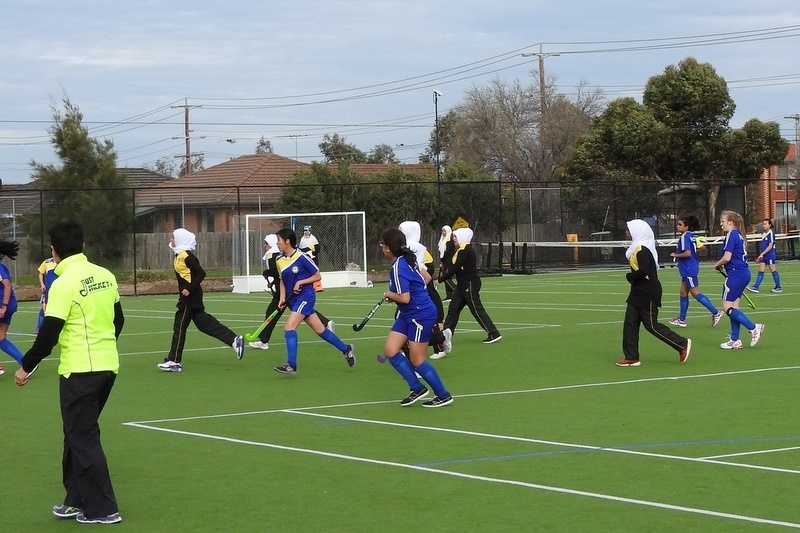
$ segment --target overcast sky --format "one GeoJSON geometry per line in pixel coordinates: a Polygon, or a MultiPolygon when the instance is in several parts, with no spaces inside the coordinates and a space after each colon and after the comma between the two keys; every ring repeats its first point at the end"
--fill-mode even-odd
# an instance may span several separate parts
{"type": "Polygon", "coordinates": [[[5,3],[0,24],[0,178],[6,183],[26,183],[31,177],[30,161],[59,164],[48,138],[53,110],[65,95],[80,109],[93,137],[113,140],[120,167],[139,167],[184,154],[184,103],[190,105],[191,149],[204,154],[206,168],[254,150],[259,137],[269,139],[278,154],[308,162],[323,159],[317,146],[326,133],[338,133],[365,152],[380,143],[391,145],[402,162],[415,162],[426,146],[435,120],[433,90],[440,91],[439,116],[461,103],[466,88],[496,79],[532,81],[537,57],[521,57],[526,51],[560,55],[545,58],[547,77],[555,77],[561,93],[571,94],[581,80],[604,91],[608,100],[631,95],[639,101],[648,78],[689,56],[711,64],[727,82],[737,107],[731,126],[739,127],[750,118],[779,121],[783,136],[795,140],[795,122],[784,117],[800,113],[800,65],[795,59],[800,48],[800,12],[787,1],[579,0],[427,1],[410,0],[172,1],[19,0],[5,3]]]}

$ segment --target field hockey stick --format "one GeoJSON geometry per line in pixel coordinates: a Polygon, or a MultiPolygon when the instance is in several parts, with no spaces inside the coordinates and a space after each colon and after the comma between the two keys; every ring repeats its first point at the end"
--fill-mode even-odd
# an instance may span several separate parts
{"type": "Polygon", "coordinates": [[[259,335],[274,318],[276,317],[280,310],[276,309],[266,318],[254,333],[247,334],[243,337],[249,342],[255,341],[259,335]]]}
{"type": "Polygon", "coordinates": [[[365,317],[359,325],[353,324],[353,331],[360,331],[372,317],[385,300],[383,297],[382,297],[377,304],[375,304],[369,313],[365,317]]]}
{"type": "MultiPolygon", "coordinates": [[[[747,294],[743,291],[742,295],[745,299],[749,307],[753,309],[756,309],[756,307],[747,294]]],[[[723,277],[727,279],[727,274],[722,270],[718,270],[718,271],[723,277]]]]}

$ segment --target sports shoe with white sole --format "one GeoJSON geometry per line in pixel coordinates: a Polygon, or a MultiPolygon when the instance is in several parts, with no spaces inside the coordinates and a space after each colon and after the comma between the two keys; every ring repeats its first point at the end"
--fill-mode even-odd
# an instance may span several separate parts
{"type": "Polygon", "coordinates": [[[0,366],[0,375],[4,374],[5,372],[4,368],[3,367],[1,363],[0,366]]]}
{"type": "Polygon", "coordinates": [[[231,345],[236,354],[237,359],[239,360],[243,359],[245,346],[244,337],[240,335],[236,337],[231,345]]]}
{"type": "Polygon", "coordinates": [[[500,333],[497,333],[493,334],[489,334],[482,342],[485,344],[489,344],[494,343],[502,339],[502,335],[498,334],[500,333]]]}
{"type": "Polygon", "coordinates": [[[419,391],[415,391],[411,390],[407,397],[400,401],[400,406],[409,406],[421,399],[425,397],[429,394],[429,390],[423,386],[423,389],[419,391]]]}
{"type": "Polygon", "coordinates": [[[761,292],[760,291],[758,287],[751,286],[746,287],[746,289],[750,292],[757,293],[761,292]]]}
{"type": "Polygon", "coordinates": [[[449,354],[452,350],[452,331],[448,328],[443,330],[444,340],[444,353],[449,354]]]}
{"type": "Polygon", "coordinates": [[[735,350],[742,349],[743,345],[742,340],[736,339],[738,340],[730,340],[720,345],[721,348],[727,350],[735,350]]]}
{"type": "Polygon", "coordinates": [[[453,399],[451,395],[447,394],[446,396],[435,396],[434,398],[423,403],[423,407],[434,408],[446,406],[452,403],[453,399]]]}
{"type": "Polygon", "coordinates": [[[751,333],[751,339],[750,346],[753,347],[758,343],[763,332],[765,328],[764,324],[760,324],[756,323],[754,329],[751,333]]]}
{"type": "Polygon", "coordinates": [[[685,363],[689,356],[692,347],[692,343],[691,339],[687,339],[686,346],[680,351],[679,356],[679,361],[681,364],[685,363]]]}
{"type": "Polygon", "coordinates": [[[268,343],[263,342],[259,340],[258,341],[254,341],[249,343],[249,347],[263,350],[267,350],[270,348],[269,347],[268,343]]]}
{"type": "Polygon", "coordinates": [[[75,507],[64,504],[60,504],[62,505],[53,506],[52,513],[56,518],[61,519],[67,519],[74,518],[83,512],[83,508],[75,507]]]}
{"type": "Polygon", "coordinates": [[[623,360],[617,361],[615,364],[620,367],[629,367],[640,366],[640,360],[624,359],[623,360]]]}
{"type": "Polygon", "coordinates": [[[780,293],[782,292],[782,288],[781,287],[778,287],[771,289],[770,293],[780,293]]]}
{"type": "Polygon", "coordinates": [[[429,358],[435,360],[441,359],[445,357],[447,353],[443,351],[441,352],[436,352],[432,354],[429,358]]]}
{"type": "Polygon", "coordinates": [[[669,322],[670,325],[682,327],[687,327],[687,324],[685,320],[681,320],[681,319],[677,317],[672,319],[669,322]]]}
{"type": "Polygon", "coordinates": [[[74,517],[78,523],[87,524],[114,524],[118,523],[122,521],[122,516],[118,513],[114,513],[110,515],[99,517],[92,518],[86,517],[82,511],[74,517]]]}
{"type": "Polygon", "coordinates": [[[725,313],[721,310],[716,313],[712,315],[712,327],[713,327],[717,326],[721,319],[724,315],[725,313]]]}
{"type": "Polygon", "coordinates": [[[295,367],[293,367],[287,363],[277,367],[274,367],[274,370],[279,373],[289,375],[295,375],[297,371],[295,367]]]}
{"type": "Polygon", "coordinates": [[[356,360],[354,351],[354,347],[352,344],[348,345],[348,350],[344,354],[345,359],[347,363],[350,367],[352,367],[356,364],[356,360]]]}
{"type": "Polygon", "coordinates": [[[182,372],[182,364],[166,359],[165,358],[164,362],[157,364],[157,368],[163,371],[170,372],[182,372]]]}

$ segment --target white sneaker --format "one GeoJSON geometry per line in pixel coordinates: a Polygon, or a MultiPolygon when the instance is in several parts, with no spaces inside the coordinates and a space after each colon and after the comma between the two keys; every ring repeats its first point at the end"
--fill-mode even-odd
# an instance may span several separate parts
{"type": "Polygon", "coordinates": [[[761,335],[765,327],[763,324],[756,323],[753,331],[751,331],[751,339],[750,346],[753,347],[758,343],[761,335]]]}
{"type": "Polygon", "coordinates": [[[250,342],[249,345],[251,348],[255,348],[263,350],[267,350],[270,348],[269,347],[268,343],[265,343],[259,340],[258,341],[250,342]]]}
{"type": "Polygon", "coordinates": [[[335,324],[333,320],[329,320],[328,324],[325,326],[331,333],[335,333],[335,324]]]}
{"type": "Polygon", "coordinates": [[[738,340],[729,340],[726,342],[721,344],[720,347],[727,350],[735,350],[742,349],[743,345],[742,340],[736,339],[738,340]]]}
{"type": "Polygon", "coordinates": [[[760,292],[759,288],[757,288],[753,286],[747,286],[746,288],[749,292],[758,293],[760,292]]]}
{"type": "Polygon", "coordinates": [[[157,368],[163,371],[170,372],[181,372],[182,368],[181,364],[170,360],[166,360],[162,363],[157,364],[157,368]]]}
{"type": "Polygon", "coordinates": [[[452,350],[452,331],[448,328],[443,330],[444,340],[444,353],[449,354],[452,350]]]}
{"type": "Polygon", "coordinates": [[[445,352],[436,352],[429,356],[430,359],[437,360],[445,357],[448,354],[445,352]]]}
{"type": "Polygon", "coordinates": [[[669,321],[669,324],[676,326],[685,327],[687,327],[686,321],[682,320],[678,317],[675,318],[669,321]]]}
{"type": "Polygon", "coordinates": [[[718,324],[725,313],[723,311],[719,310],[718,312],[712,315],[712,327],[714,327],[718,324]]]}

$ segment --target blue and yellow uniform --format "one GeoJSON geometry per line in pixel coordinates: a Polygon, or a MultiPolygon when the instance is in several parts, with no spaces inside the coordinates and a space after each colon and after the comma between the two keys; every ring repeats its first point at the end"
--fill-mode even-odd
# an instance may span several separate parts
{"type": "Polygon", "coordinates": [[[285,288],[285,296],[290,310],[308,316],[314,313],[314,306],[316,299],[316,295],[313,285],[308,284],[302,285],[298,294],[294,294],[293,289],[297,281],[308,278],[316,274],[319,269],[310,258],[299,249],[295,249],[294,253],[290,256],[282,256],[278,258],[277,263],[281,281],[285,288]]]}
{"type": "Polygon", "coordinates": [[[410,342],[427,343],[430,337],[431,329],[436,322],[437,316],[437,309],[430,297],[424,280],[417,266],[410,266],[405,257],[401,255],[390,266],[389,291],[400,294],[409,292],[410,298],[409,303],[397,303],[399,314],[391,330],[407,336],[410,342]]]}

